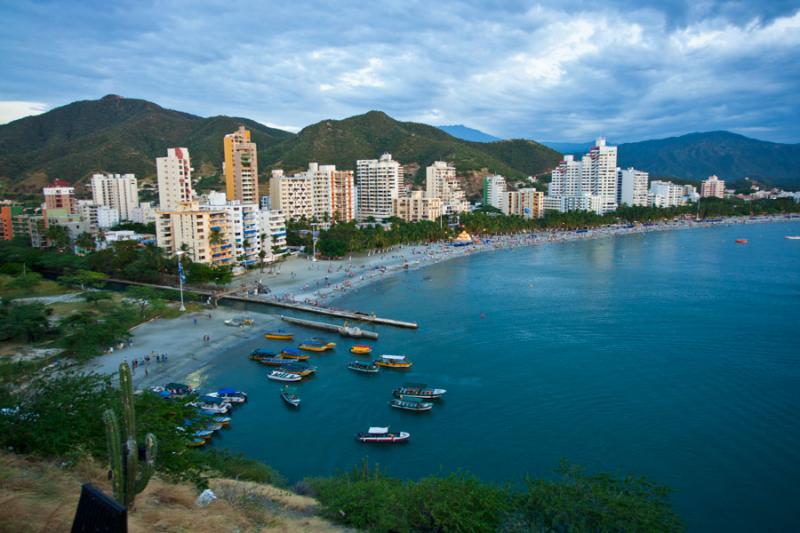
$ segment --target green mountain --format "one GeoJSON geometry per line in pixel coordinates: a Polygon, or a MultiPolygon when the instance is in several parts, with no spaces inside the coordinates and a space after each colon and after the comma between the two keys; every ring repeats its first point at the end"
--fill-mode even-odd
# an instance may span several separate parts
{"type": "Polygon", "coordinates": [[[380,111],[371,111],[365,114],[341,120],[325,120],[305,128],[296,135],[268,148],[263,163],[290,171],[306,167],[309,160],[334,164],[343,169],[353,169],[357,160],[378,158],[384,152],[390,152],[394,159],[405,164],[415,163],[424,167],[437,160],[453,161],[459,172],[478,171],[482,169],[514,177],[543,173],[553,168],[560,159],[560,154],[535,142],[523,140],[499,141],[489,143],[464,141],[456,138],[436,127],[418,123],[397,121],[380,111]]]}
{"type": "Polygon", "coordinates": [[[0,127],[0,178],[20,190],[33,190],[56,177],[75,183],[98,171],[131,172],[140,177],[155,175],[155,157],[165,155],[169,146],[185,146],[189,148],[196,168],[208,163],[218,168],[223,157],[222,137],[244,123],[251,131],[253,139],[262,150],[291,136],[288,132],[267,127],[248,119],[220,116],[206,118],[163,108],[151,102],[110,95],[97,100],[74,102],[39,115],[20,119],[0,127]]]}
{"type": "Polygon", "coordinates": [[[702,180],[713,174],[728,181],[740,181],[747,177],[769,184],[790,188],[800,186],[800,144],[782,144],[758,140],[725,131],[703,132],[676,137],[623,144],[619,145],[618,163],[621,168],[632,166],[649,172],[651,176],[671,176],[694,180],[702,180]]]}

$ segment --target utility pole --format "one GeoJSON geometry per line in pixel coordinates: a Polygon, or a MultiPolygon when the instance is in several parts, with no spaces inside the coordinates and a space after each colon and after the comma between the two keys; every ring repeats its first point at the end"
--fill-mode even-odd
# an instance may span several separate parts
{"type": "Polygon", "coordinates": [[[184,303],[183,285],[185,276],[180,259],[182,254],[185,252],[179,250],[176,254],[178,263],[178,276],[179,280],[180,300],[180,306],[179,310],[184,313],[186,310],[184,303]]]}

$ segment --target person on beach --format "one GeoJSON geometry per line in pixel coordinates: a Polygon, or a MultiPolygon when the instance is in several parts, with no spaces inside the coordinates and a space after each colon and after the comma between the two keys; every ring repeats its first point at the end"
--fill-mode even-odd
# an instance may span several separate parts
{"type": "Polygon", "coordinates": [[[194,325],[196,326],[197,324],[197,320],[195,317],[193,320],[194,325]]]}

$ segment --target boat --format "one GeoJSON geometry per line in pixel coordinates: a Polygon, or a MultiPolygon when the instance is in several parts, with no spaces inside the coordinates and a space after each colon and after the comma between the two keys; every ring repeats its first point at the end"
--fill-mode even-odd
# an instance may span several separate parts
{"type": "Polygon", "coordinates": [[[398,397],[417,398],[430,400],[439,398],[447,392],[446,389],[428,387],[426,384],[412,383],[405,383],[403,386],[398,388],[393,391],[394,395],[398,397]]]}
{"type": "Polygon", "coordinates": [[[193,436],[196,438],[201,438],[207,440],[211,439],[211,436],[212,438],[214,432],[211,430],[205,429],[207,430],[199,430],[195,432],[194,432],[193,436]]]}
{"type": "Polygon", "coordinates": [[[288,359],[285,359],[279,356],[274,357],[262,357],[255,359],[255,360],[264,365],[271,366],[281,366],[287,364],[288,359]]]}
{"type": "Polygon", "coordinates": [[[381,355],[379,359],[375,361],[375,364],[379,366],[391,368],[397,368],[401,369],[410,368],[413,363],[408,360],[406,356],[396,355],[381,355]]]}
{"type": "Polygon", "coordinates": [[[290,382],[295,382],[303,380],[301,375],[295,373],[283,372],[275,370],[268,374],[267,378],[273,380],[277,381],[290,382]]]}
{"type": "Polygon", "coordinates": [[[229,426],[231,421],[231,417],[223,416],[215,416],[211,419],[216,423],[219,424],[224,427],[228,427],[229,426]]]}
{"type": "Polygon", "coordinates": [[[261,362],[265,358],[277,357],[278,353],[276,352],[261,348],[257,348],[250,353],[249,359],[261,362]]]}
{"type": "Polygon", "coordinates": [[[280,353],[279,357],[283,359],[290,359],[302,361],[308,360],[310,357],[309,355],[303,354],[298,349],[290,348],[284,348],[280,353]]]}
{"type": "Polygon", "coordinates": [[[401,398],[396,398],[389,401],[390,406],[395,408],[417,412],[428,411],[432,409],[434,403],[422,401],[423,399],[415,397],[399,397],[401,398]]]}
{"type": "Polygon", "coordinates": [[[212,397],[219,398],[229,402],[229,403],[236,404],[243,403],[247,401],[247,394],[244,392],[229,388],[224,388],[214,392],[207,394],[207,396],[212,397]]]}
{"type": "Polygon", "coordinates": [[[784,237],[786,238],[784,239],[791,240],[800,240],[800,236],[788,235],[784,237]]]}
{"type": "Polygon", "coordinates": [[[284,364],[280,365],[276,370],[280,372],[284,372],[297,374],[303,377],[309,376],[317,371],[317,367],[301,363],[291,363],[284,360],[284,364]]]}
{"type": "Polygon", "coordinates": [[[293,333],[283,330],[272,331],[268,332],[264,335],[266,339],[275,340],[293,340],[293,333]]]}
{"type": "Polygon", "coordinates": [[[370,427],[367,432],[357,433],[356,438],[358,441],[368,443],[394,443],[407,442],[410,437],[410,433],[401,431],[399,432],[391,432],[389,427],[370,427]]]}
{"type": "Polygon", "coordinates": [[[347,364],[348,369],[358,372],[369,373],[376,373],[380,370],[378,366],[371,362],[353,361],[347,364]]]}
{"type": "Polygon", "coordinates": [[[214,432],[221,430],[223,426],[221,423],[219,423],[213,422],[215,423],[211,423],[206,426],[206,430],[208,430],[214,432]]]}
{"type": "Polygon", "coordinates": [[[203,438],[197,437],[198,438],[193,438],[187,445],[188,447],[193,448],[201,447],[206,445],[207,441],[203,438]]]}
{"type": "Polygon", "coordinates": [[[355,345],[350,348],[350,352],[357,355],[369,355],[372,351],[372,347],[368,345],[355,345]]]}
{"type": "Polygon", "coordinates": [[[284,401],[288,404],[294,407],[300,407],[301,399],[297,396],[296,392],[296,388],[286,385],[281,388],[281,396],[284,401]]]}
{"type": "Polygon", "coordinates": [[[736,244],[747,244],[748,242],[748,240],[746,239],[737,239],[735,240],[736,244]]]}
{"type": "Polygon", "coordinates": [[[197,407],[202,410],[204,410],[211,414],[219,415],[220,414],[227,414],[231,408],[231,404],[218,398],[203,396],[197,401],[188,403],[187,405],[197,407]]]}
{"type": "Polygon", "coordinates": [[[180,383],[168,383],[162,387],[154,387],[150,390],[166,398],[181,397],[186,396],[194,392],[193,388],[188,385],[180,383]]]}
{"type": "Polygon", "coordinates": [[[322,352],[330,350],[334,348],[336,344],[332,342],[328,342],[320,339],[313,339],[308,341],[305,341],[299,345],[299,349],[301,350],[317,352],[322,352]]]}
{"type": "Polygon", "coordinates": [[[232,318],[224,321],[225,326],[237,327],[241,327],[251,326],[255,323],[253,319],[245,318],[232,318]]]}

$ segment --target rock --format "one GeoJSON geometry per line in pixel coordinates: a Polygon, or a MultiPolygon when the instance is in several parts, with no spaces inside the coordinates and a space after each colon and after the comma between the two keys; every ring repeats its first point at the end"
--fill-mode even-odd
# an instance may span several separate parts
{"type": "Polygon", "coordinates": [[[200,494],[196,500],[195,505],[198,507],[206,507],[212,502],[217,499],[217,498],[213,491],[209,489],[206,489],[200,494]]]}

